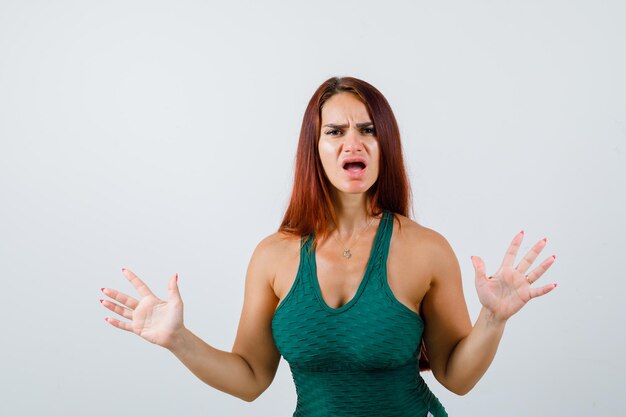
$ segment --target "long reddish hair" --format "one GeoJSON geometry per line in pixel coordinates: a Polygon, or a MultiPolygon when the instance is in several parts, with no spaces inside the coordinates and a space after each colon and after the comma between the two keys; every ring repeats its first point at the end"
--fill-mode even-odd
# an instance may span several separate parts
{"type": "MultiPolygon", "coordinates": [[[[370,215],[379,215],[383,210],[408,217],[411,200],[411,193],[403,159],[399,128],[391,107],[381,92],[367,82],[351,77],[332,77],[320,85],[311,98],[305,111],[302,123],[296,157],[293,189],[289,204],[279,229],[281,231],[294,236],[305,237],[315,232],[315,239],[327,236],[337,224],[336,217],[330,194],[330,184],[324,172],[318,150],[318,141],[320,137],[321,117],[322,108],[327,100],[335,94],[346,92],[354,94],[364,103],[373,122],[380,151],[379,175],[375,183],[368,191],[370,215]]],[[[430,369],[426,355],[425,347],[422,341],[419,365],[421,370],[430,369]]]]}
{"type": "Polygon", "coordinates": [[[330,194],[330,184],[324,172],[318,150],[318,141],[320,137],[321,111],[326,101],[335,94],[346,92],[356,95],[365,105],[374,125],[380,150],[379,173],[378,179],[368,192],[370,214],[376,215],[385,210],[408,217],[411,194],[403,158],[399,130],[395,117],[386,99],[375,87],[364,81],[351,77],[332,77],[319,86],[310,100],[304,114],[296,156],[294,182],[290,202],[278,231],[298,236],[307,236],[314,232],[316,237],[324,237],[333,230],[336,223],[336,217],[330,194]]]}

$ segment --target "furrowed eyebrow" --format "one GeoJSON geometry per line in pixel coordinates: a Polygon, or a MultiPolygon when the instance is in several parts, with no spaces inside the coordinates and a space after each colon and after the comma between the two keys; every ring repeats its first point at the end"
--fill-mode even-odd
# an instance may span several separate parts
{"type": "MultiPolygon", "coordinates": [[[[330,123],[332,124],[327,124],[322,127],[337,128],[347,128],[348,126],[347,124],[343,124],[339,125],[340,124],[334,124],[330,123]]],[[[373,123],[370,121],[366,122],[358,123],[356,125],[357,128],[363,128],[373,126],[373,123]]]]}

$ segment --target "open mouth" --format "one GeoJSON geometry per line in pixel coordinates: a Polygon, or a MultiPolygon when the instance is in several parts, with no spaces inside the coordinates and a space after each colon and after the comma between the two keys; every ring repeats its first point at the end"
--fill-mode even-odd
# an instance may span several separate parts
{"type": "Polygon", "coordinates": [[[353,172],[358,172],[364,169],[365,169],[365,164],[362,162],[348,162],[344,164],[343,169],[346,170],[353,172]]]}

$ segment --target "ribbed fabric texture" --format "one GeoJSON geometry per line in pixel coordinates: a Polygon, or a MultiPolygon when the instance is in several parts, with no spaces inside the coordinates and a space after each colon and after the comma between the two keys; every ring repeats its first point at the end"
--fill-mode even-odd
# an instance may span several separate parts
{"type": "Polygon", "coordinates": [[[272,331],[277,348],[290,366],[297,393],[297,405],[293,417],[402,417],[447,417],[446,411],[421,378],[418,368],[419,349],[424,326],[421,317],[396,299],[387,283],[386,264],[393,227],[393,215],[385,211],[379,225],[363,279],[353,299],[338,309],[330,308],[322,298],[316,272],[315,251],[311,244],[311,236],[304,240],[300,253],[300,265],[293,286],[276,310],[272,322],[272,331]]]}

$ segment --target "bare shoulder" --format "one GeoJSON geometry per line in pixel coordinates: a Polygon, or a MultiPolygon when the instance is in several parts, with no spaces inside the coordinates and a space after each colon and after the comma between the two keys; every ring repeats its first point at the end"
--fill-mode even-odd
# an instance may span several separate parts
{"type": "Polygon", "coordinates": [[[266,237],[259,242],[254,251],[250,263],[250,267],[262,271],[263,275],[267,277],[273,281],[275,277],[285,266],[290,264],[299,257],[300,241],[299,237],[291,235],[278,231],[266,237]]]}
{"type": "Polygon", "coordinates": [[[410,218],[396,214],[396,220],[394,226],[394,233],[409,243],[416,245],[420,245],[423,250],[426,247],[436,250],[450,245],[444,236],[438,232],[430,228],[420,224],[410,218]]]}
{"type": "Polygon", "coordinates": [[[440,233],[428,227],[424,226],[409,218],[401,215],[395,214],[396,219],[394,226],[394,234],[404,250],[408,251],[412,255],[416,255],[423,259],[428,259],[431,265],[449,261],[455,256],[447,239],[440,233]]]}
{"type": "Polygon", "coordinates": [[[296,252],[297,254],[299,250],[300,238],[280,231],[278,231],[262,239],[257,246],[254,252],[254,256],[272,261],[276,261],[279,259],[283,258],[291,252],[296,252]]]}

